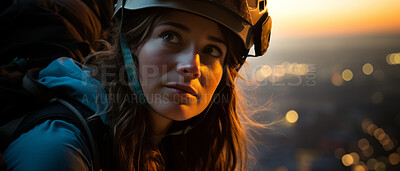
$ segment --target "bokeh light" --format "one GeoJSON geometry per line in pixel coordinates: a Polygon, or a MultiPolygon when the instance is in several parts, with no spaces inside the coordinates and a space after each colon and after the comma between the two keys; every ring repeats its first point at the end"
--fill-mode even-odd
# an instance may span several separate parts
{"type": "Polygon", "coordinates": [[[275,83],[281,81],[282,79],[282,77],[277,76],[273,74],[271,74],[268,78],[267,76],[267,80],[271,82],[271,83],[275,83]]]}
{"type": "Polygon", "coordinates": [[[292,123],[293,123],[297,122],[298,118],[298,113],[296,111],[292,110],[291,110],[286,113],[286,117],[285,117],[287,121],[287,122],[292,123]]]}
{"type": "Polygon", "coordinates": [[[343,81],[342,76],[338,73],[334,73],[331,78],[331,81],[333,85],[337,86],[341,86],[343,83],[343,81]]]}
{"type": "Polygon", "coordinates": [[[382,162],[377,162],[375,165],[374,169],[377,171],[385,171],[386,169],[386,165],[382,162]]]}
{"type": "Polygon", "coordinates": [[[377,165],[377,160],[373,158],[369,159],[367,162],[367,166],[370,170],[374,170],[375,168],[376,163],[377,165]]]}
{"type": "Polygon", "coordinates": [[[265,65],[260,68],[260,73],[265,77],[267,77],[271,75],[272,73],[272,69],[269,65],[265,65]]]}
{"type": "Polygon", "coordinates": [[[373,124],[371,119],[366,118],[368,119],[363,119],[362,124],[362,128],[363,132],[368,133],[367,128],[372,124],[373,124]]]}
{"type": "Polygon", "coordinates": [[[295,65],[293,69],[293,73],[296,75],[306,75],[308,73],[309,69],[308,65],[304,64],[299,64],[295,65]]]}
{"type": "Polygon", "coordinates": [[[387,151],[391,151],[394,147],[394,144],[392,140],[390,140],[388,144],[383,145],[383,149],[387,151]]]}
{"type": "Polygon", "coordinates": [[[286,71],[285,67],[282,65],[278,65],[274,67],[274,75],[278,77],[281,77],[285,75],[286,71]]]}
{"type": "Polygon", "coordinates": [[[364,151],[368,149],[370,145],[367,139],[363,138],[364,139],[360,139],[358,142],[358,145],[360,149],[364,151]]]}
{"type": "Polygon", "coordinates": [[[349,154],[352,156],[353,160],[353,164],[358,164],[360,160],[360,158],[358,154],[359,153],[353,152],[349,154]]]}
{"type": "Polygon", "coordinates": [[[347,81],[351,81],[353,78],[353,72],[349,69],[347,69],[342,72],[342,76],[343,80],[347,81]]]}
{"type": "Polygon", "coordinates": [[[370,145],[367,149],[362,151],[363,156],[367,158],[371,156],[372,156],[372,155],[374,151],[372,146],[370,145]]]}
{"type": "Polygon", "coordinates": [[[373,72],[373,65],[369,63],[367,63],[363,65],[362,69],[364,74],[367,75],[371,75],[373,72]]]}
{"type": "Polygon", "coordinates": [[[362,165],[355,165],[353,169],[353,171],[368,171],[368,168],[366,166],[362,165]]]}
{"type": "Polygon", "coordinates": [[[285,166],[281,166],[277,168],[276,171],[288,171],[288,170],[285,166]]]}
{"type": "Polygon", "coordinates": [[[395,65],[400,64],[400,53],[390,53],[392,54],[388,54],[386,57],[386,62],[390,65],[395,65]]]}
{"type": "Polygon", "coordinates": [[[383,145],[388,145],[389,144],[391,140],[389,136],[386,134],[383,135],[385,136],[381,139],[379,139],[379,142],[383,145]]]}
{"type": "Polygon", "coordinates": [[[384,138],[385,134],[384,130],[381,128],[379,128],[374,131],[374,135],[376,139],[380,140],[384,138]]]}
{"type": "Polygon", "coordinates": [[[260,82],[264,80],[266,77],[264,77],[264,76],[261,71],[262,70],[257,70],[256,75],[255,73],[255,77],[256,81],[260,82]]]}
{"type": "Polygon", "coordinates": [[[377,104],[382,102],[383,100],[383,96],[381,92],[375,92],[371,95],[371,99],[373,103],[377,104]]]}
{"type": "Polygon", "coordinates": [[[269,77],[272,73],[272,68],[268,65],[264,65],[256,71],[255,78],[258,82],[264,81],[265,78],[269,77]]]}
{"type": "Polygon", "coordinates": [[[367,129],[369,135],[370,134],[372,137],[374,134],[374,132],[377,128],[378,127],[374,124],[370,124],[372,125],[369,125],[367,129]]]}
{"type": "Polygon", "coordinates": [[[395,165],[399,164],[400,162],[400,155],[396,153],[393,153],[389,155],[389,160],[390,164],[395,165]]]}
{"type": "Polygon", "coordinates": [[[304,76],[305,74],[306,76],[309,71],[309,66],[306,64],[300,64],[295,62],[293,63],[287,62],[289,61],[283,61],[282,64],[274,66],[266,65],[264,65],[257,69],[254,76],[256,81],[261,82],[265,80],[266,79],[272,83],[276,83],[276,82],[284,80],[286,78],[288,78],[293,75],[304,76]]]}
{"type": "Polygon", "coordinates": [[[346,155],[342,156],[342,161],[343,165],[348,166],[352,165],[354,162],[353,156],[349,154],[344,154],[346,155]]]}

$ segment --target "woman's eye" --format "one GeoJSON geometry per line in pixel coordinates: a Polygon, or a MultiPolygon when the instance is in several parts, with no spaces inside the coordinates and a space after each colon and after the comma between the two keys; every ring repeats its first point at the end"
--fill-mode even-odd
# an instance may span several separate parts
{"type": "Polygon", "coordinates": [[[204,48],[203,53],[205,53],[215,57],[220,57],[222,56],[222,52],[221,51],[218,47],[212,46],[208,46],[204,48]]]}
{"type": "Polygon", "coordinates": [[[179,43],[180,41],[179,42],[179,38],[177,34],[178,33],[170,32],[166,32],[161,34],[162,39],[168,42],[175,43],[179,43]]]}

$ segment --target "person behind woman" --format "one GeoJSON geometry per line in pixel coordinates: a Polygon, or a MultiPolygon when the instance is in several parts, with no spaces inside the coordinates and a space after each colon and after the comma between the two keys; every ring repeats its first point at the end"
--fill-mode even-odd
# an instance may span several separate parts
{"type": "MultiPolygon", "coordinates": [[[[270,22],[266,7],[266,1],[218,1],[193,0],[189,1],[166,1],[156,0],[130,1],[118,1],[114,15],[116,22],[113,26],[113,36],[110,48],[96,53],[87,58],[85,65],[91,66],[90,74],[98,80],[85,77],[89,73],[86,68],[66,58],[56,60],[40,73],[39,78],[45,86],[54,89],[61,89],[49,76],[63,77],[72,73],[53,74],[65,66],[70,72],[83,72],[75,76],[70,76],[76,78],[81,77],[81,85],[90,82],[91,88],[86,89],[75,85],[70,85],[71,89],[79,90],[72,96],[96,112],[109,127],[112,145],[115,170],[245,170],[247,166],[247,136],[243,123],[252,123],[240,109],[235,83],[240,68],[247,56],[251,46],[255,45],[256,57],[264,54],[269,44],[270,22]],[[98,101],[106,96],[108,101],[98,101]],[[94,99],[89,97],[95,95],[94,99]]],[[[34,152],[54,155],[52,161],[61,161],[67,159],[69,166],[67,170],[90,170],[87,148],[80,135],[80,131],[63,121],[51,120],[39,125],[15,141],[5,152],[6,163],[10,163],[9,168],[14,169],[24,164],[24,155],[11,154],[13,150],[24,147],[30,144],[28,137],[38,135],[29,132],[38,132],[47,136],[53,140],[40,144],[63,144],[57,147],[57,154],[46,148],[34,152]],[[64,136],[55,142],[53,136],[58,136],[57,130],[49,134],[47,130],[55,123],[63,125],[61,131],[67,130],[69,136],[64,136]]],[[[49,164],[35,168],[50,170],[61,166],[49,164]]],[[[62,85],[63,89],[68,86],[62,85]]]]}

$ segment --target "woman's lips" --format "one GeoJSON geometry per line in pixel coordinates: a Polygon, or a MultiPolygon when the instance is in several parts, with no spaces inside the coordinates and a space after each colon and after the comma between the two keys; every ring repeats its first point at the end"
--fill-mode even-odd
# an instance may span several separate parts
{"type": "Polygon", "coordinates": [[[198,94],[196,90],[191,87],[191,86],[183,84],[166,84],[168,85],[163,85],[167,88],[174,93],[179,94],[189,94],[193,96],[197,97],[198,94]]]}

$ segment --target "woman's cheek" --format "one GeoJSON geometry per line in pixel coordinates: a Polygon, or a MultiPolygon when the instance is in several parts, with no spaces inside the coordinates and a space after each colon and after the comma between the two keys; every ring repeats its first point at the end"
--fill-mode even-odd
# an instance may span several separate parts
{"type": "Polygon", "coordinates": [[[219,83],[221,79],[222,75],[222,66],[215,64],[216,65],[211,65],[206,68],[203,72],[202,74],[203,78],[202,77],[204,85],[202,86],[211,87],[209,86],[217,88],[216,87],[219,83]]]}

